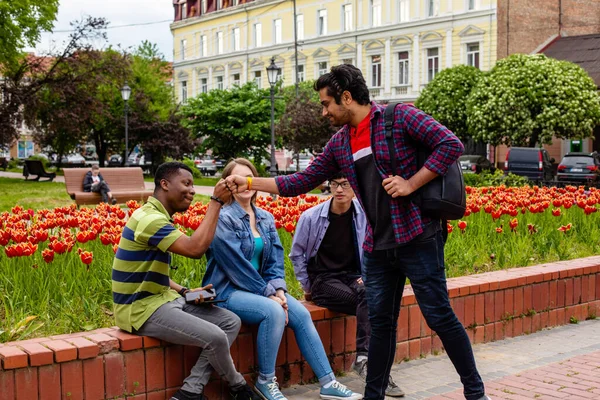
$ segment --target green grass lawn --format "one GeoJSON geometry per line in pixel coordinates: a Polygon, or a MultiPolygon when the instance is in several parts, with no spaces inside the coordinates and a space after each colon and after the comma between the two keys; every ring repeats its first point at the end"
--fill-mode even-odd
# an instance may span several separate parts
{"type": "Polygon", "coordinates": [[[0,212],[5,211],[9,211],[17,204],[27,209],[31,208],[35,210],[47,208],[50,209],[57,207],[67,206],[73,203],[66,191],[64,183],[44,181],[39,182],[22,179],[6,178],[0,177],[0,212]]]}

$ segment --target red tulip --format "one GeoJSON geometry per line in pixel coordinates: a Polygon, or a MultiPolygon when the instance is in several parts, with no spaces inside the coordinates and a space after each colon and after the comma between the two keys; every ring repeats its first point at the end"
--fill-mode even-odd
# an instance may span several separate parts
{"type": "Polygon", "coordinates": [[[461,233],[465,233],[464,232],[467,226],[467,222],[460,219],[457,225],[458,227],[461,231],[461,233]]]}
{"type": "Polygon", "coordinates": [[[552,210],[552,215],[556,217],[559,217],[561,214],[561,209],[559,208],[557,208],[552,210]]]}
{"type": "Polygon", "coordinates": [[[511,229],[511,231],[515,232],[518,225],[518,221],[516,217],[509,222],[509,225],[511,229]]]}
{"type": "Polygon", "coordinates": [[[449,223],[447,223],[447,231],[448,233],[452,233],[453,229],[453,225],[449,223]]]}
{"type": "Polygon", "coordinates": [[[91,264],[91,263],[93,260],[93,253],[91,252],[86,251],[82,251],[80,255],[80,258],[83,263],[87,265],[91,264]]]}
{"type": "Polygon", "coordinates": [[[496,227],[496,232],[500,234],[503,233],[503,228],[501,227],[496,227]]]}
{"type": "Polygon", "coordinates": [[[55,253],[53,250],[49,249],[46,249],[42,251],[42,256],[45,262],[48,263],[52,262],[54,258],[55,253]]]}

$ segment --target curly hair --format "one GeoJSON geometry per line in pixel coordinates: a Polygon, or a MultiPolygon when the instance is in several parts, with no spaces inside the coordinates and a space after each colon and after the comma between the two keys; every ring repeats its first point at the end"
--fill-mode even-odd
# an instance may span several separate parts
{"type": "Polygon", "coordinates": [[[348,91],[356,102],[361,105],[366,105],[370,103],[369,91],[367,85],[360,69],[350,64],[342,64],[331,68],[330,72],[323,75],[314,83],[314,90],[319,91],[324,88],[327,88],[327,94],[335,99],[336,104],[341,104],[341,97],[344,91],[348,91]]]}

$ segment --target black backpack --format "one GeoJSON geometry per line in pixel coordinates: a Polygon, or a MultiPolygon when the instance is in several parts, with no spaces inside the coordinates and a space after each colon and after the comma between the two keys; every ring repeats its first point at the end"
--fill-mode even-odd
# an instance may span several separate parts
{"type": "MultiPolygon", "coordinates": [[[[444,220],[455,220],[463,217],[466,210],[466,196],[464,180],[459,162],[457,161],[448,168],[446,175],[439,176],[420,188],[411,196],[410,200],[418,206],[423,214],[432,218],[444,220]]],[[[385,121],[386,139],[388,143],[393,174],[396,174],[396,159],[394,150],[393,135],[393,129],[395,110],[396,106],[401,103],[395,102],[387,105],[384,115],[385,121]]],[[[413,140],[413,142],[417,150],[417,171],[420,170],[431,153],[431,150],[413,140]]]]}

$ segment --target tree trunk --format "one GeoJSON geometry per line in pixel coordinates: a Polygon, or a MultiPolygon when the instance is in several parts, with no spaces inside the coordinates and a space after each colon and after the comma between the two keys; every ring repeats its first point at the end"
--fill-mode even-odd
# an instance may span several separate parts
{"type": "Polygon", "coordinates": [[[539,139],[539,131],[535,129],[534,129],[529,140],[528,147],[532,148],[536,147],[536,145],[539,139]]]}

